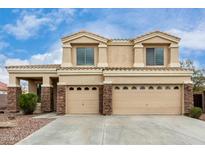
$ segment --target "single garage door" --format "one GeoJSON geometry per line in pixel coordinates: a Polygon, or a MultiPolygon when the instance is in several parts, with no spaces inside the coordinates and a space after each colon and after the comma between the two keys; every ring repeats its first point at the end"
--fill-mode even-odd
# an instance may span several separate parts
{"type": "Polygon", "coordinates": [[[178,114],[176,115],[181,114],[181,86],[179,85],[120,85],[122,86],[115,85],[117,86],[113,86],[113,114],[178,114]]]}
{"type": "Polygon", "coordinates": [[[67,89],[66,98],[66,113],[71,114],[94,114],[99,113],[99,88],[96,86],[84,86],[74,87],[76,86],[70,87],[68,85],[67,89]]]}

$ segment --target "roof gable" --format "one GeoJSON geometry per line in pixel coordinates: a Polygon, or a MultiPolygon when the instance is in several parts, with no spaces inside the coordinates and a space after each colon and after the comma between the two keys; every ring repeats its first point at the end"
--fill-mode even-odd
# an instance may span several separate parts
{"type": "Polygon", "coordinates": [[[144,35],[142,35],[134,39],[134,43],[137,43],[142,42],[146,40],[151,39],[155,37],[158,37],[162,39],[168,40],[172,42],[178,43],[180,40],[181,39],[177,37],[163,32],[157,31],[153,31],[155,32],[151,32],[144,35]]]}
{"type": "Polygon", "coordinates": [[[106,38],[96,34],[85,31],[80,31],[80,32],[72,34],[73,35],[66,36],[61,39],[62,41],[62,43],[71,42],[69,41],[75,40],[79,38],[85,37],[88,38],[95,40],[100,42],[107,43],[108,40],[110,40],[106,38]]]}

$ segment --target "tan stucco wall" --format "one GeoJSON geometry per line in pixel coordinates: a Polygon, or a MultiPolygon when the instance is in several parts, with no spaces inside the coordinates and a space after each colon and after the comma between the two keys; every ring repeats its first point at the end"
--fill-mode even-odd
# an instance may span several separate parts
{"type": "Polygon", "coordinates": [[[133,50],[133,46],[124,46],[126,45],[122,46],[123,45],[114,46],[110,45],[109,47],[108,45],[108,63],[109,67],[132,67],[134,62],[133,53],[134,55],[133,50]]]}
{"type": "Polygon", "coordinates": [[[65,85],[98,85],[102,84],[103,80],[103,76],[101,75],[75,75],[71,76],[59,76],[59,83],[61,83],[65,85]]]}
{"type": "Polygon", "coordinates": [[[179,67],[179,51],[178,44],[179,43],[174,40],[173,41],[165,36],[146,36],[145,38],[138,41],[128,41],[130,40],[124,41],[116,41],[118,40],[113,41],[103,42],[104,40],[103,41],[96,37],[79,35],[79,37],[76,36],[74,39],[69,40],[63,44],[63,49],[62,66],[76,66],[76,48],[79,47],[94,47],[95,49],[95,66],[104,67],[140,67],[146,67],[146,47],[163,47],[164,49],[164,66],[167,67],[179,67]],[[100,49],[99,47],[102,47],[103,45],[104,47],[100,49]],[[99,52],[99,48],[100,50],[102,52],[99,52]]]}
{"type": "Polygon", "coordinates": [[[111,81],[112,84],[182,84],[185,82],[183,81],[191,82],[190,79],[190,77],[186,76],[188,77],[170,77],[172,76],[168,77],[151,77],[153,76],[148,77],[142,76],[138,77],[134,76],[125,76],[127,77],[120,76],[122,77],[118,76],[120,77],[105,77],[105,81],[111,81]]]}
{"type": "Polygon", "coordinates": [[[20,79],[24,79],[29,81],[31,79],[38,79],[42,80],[43,85],[42,86],[48,87],[52,85],[51,78],[56,78],[58,77],[57,72],[53,73],[46,73],[43,71],[41,71],[37,73],[31,73],[24,71],[20,72],[22,73],[17,72],[19,73],[10,73],[9,76],[9,86],[15,86],[13,87],[18,86],[20,86],[20,79]]]}

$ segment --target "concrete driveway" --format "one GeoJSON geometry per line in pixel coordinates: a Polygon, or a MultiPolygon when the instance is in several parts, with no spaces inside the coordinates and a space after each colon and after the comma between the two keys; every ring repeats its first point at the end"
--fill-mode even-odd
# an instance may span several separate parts
{"type": "Polygon", "coordinates": [[[68,116],[63,116],[55,120],[39,130],[18,143],[19,144],[82,144],[147,144],[205,144],[205,122],[197,120],[182,116],[111,116],[89,115],[75,116],[70,115],[68,116]]]}

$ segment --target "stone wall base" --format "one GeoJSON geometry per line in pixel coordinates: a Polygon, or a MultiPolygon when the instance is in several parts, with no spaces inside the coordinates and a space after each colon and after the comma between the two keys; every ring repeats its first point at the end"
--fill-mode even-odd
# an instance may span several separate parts
{"type": "Polygon", "coordinates": [[[41,108],[42,112],[51,112],[52,110],[52,87],[41,87],[41,108]]]}
{"type": "Polygon", "coordinates": [[[108,84],[110,85],[107,84],[103,86],[103,115],[111,115],[112,113],[112,85],[108,84]]]}
{"type": "Polygon", "coordinates": [[[56,108],[57,114],[65,114],[65,110],[67,109],[65,109],[66,97],[66,86],[64,85],[57,85],[57,103],[56,108]]]}
{"type": "Polygon", "coordinates": [[[19,102],[19,96],[21,95],[22,91],[21,92],[21,87],[8,87],[7,96],[7,104],[8,102],[7,111],[10,112],[18,112],[20,111],[19,102]]]}
{"type": "Polygon", "coordinates": [[[99,86],[99,113],[102,114],[103,114],[103,86],[99,86]]]}
{"type": "Polygon", "coordinates": [[[185,84],[184,87],[184,113],[186,114],[190,112],[190,110],[193,106],[193,85],[191,84],[185,84]]]}

